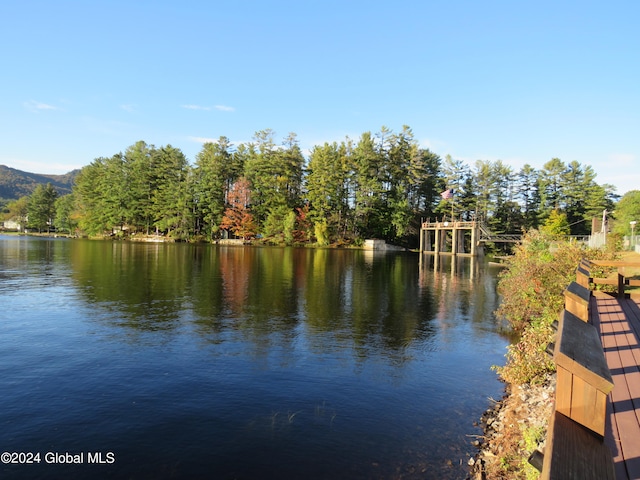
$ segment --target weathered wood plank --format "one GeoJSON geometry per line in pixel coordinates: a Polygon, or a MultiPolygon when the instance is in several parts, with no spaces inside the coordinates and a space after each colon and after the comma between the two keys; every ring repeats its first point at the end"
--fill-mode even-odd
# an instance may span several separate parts
{"type": "Polygon", "coordinates": [[[604,310],[609,308],[609,303],[616,300],[609,296],[600,292],[594,292],[594,296],[592,299],[592,307],[590,311],[592,322],[599,327],[606,358],[614,380],[614,388],[609,396],[607,404],[607,417],[609,421],[608,428],[605,433],[605,442],[609,447],[612,453],[617,480],[629,480],[621,448],[621,444],[618,426],[616,420],[612,399],[616,390],[615,383],[615,372],[617,372],[619,367],[619,357],[617,351],[617,346],[614,332],[611,323],[608,322],[607,315],[604,310]]]}
{"type": "Polygon", "coordinates": [[[561,366],[557,366],[556,373],[556,393],[555,397],[556,405],[556,410],[565,415],[571,417],[571,402],[573,383],[573,374],[561,366]]]}
{"type": "Polygon", "coordinates": [[[556,345],[556,349],[554,358],[556,363],[574,374],[579,376],[605,394],[612,390],[613,385],[611,374],[604,358],[603,349],[597,329],[592,325],[585,322],[565,310],[562,314],[556,345]]]}
{"type": "Polygon", "coordinates": [[[592,283],[596,284],[605,285],[613,285],[617,286],[618,284],[618,278],[612,278],[614,277],[609,278],[599,277],[594,277],[591,279],[592,283]]]}
{"type": "Polygon", "coordinates": [[[620,354],[621,350],[614,350],[609,353],[608,358],[620,373],[614,374],[614,388],[611,394],[610,402],[614,415],[615,422],[618,433],[619,451],[615,461],[622,460],[625,464],[629,478],[640,478],[640,466],[635,462],[630,462],[629,460],[640,458],[640,426],[634,405],[634,399],[630,391],[630,384],[628,379],[624,372],[623,362],[620,358],[620,354]]]}
{"type": "Polygon", "coordinates": [[[640,267],[640,262],[635,261],[617,260],[588,260],[593,265],[611,267],[640,267]]]}
{"type": "Polygon", "coordinates": [[[579,266],[581,266],[585,268],[585,269],[589,271],[592,269],[594,264],[589,260],[585,258],[582,258],[579,264],[579,266]]]}
{"type": "Polygon", "coordinates": [[[588,288],[581,285],[576,282],[571,282],[566,289],[566,293],[567,292],[574,296],[587,302],[589,301],[591,294],[590,290],[588,288]]]}
{"type": "Polygon", "coordinates": [[[576,282],[572,282],[564,291],[565,303],[565,308],[586,323],[588,321],[589,301],[591,294],[590,290],[586,287],[581,285],[576,282]]]}
{"type": "Polygon", "coordinates": [[[555,412],[552,416],[547,443],[544,454],[543,470],[540,478],[544,480],[587,480],[591,479],[604,480],[615,480],[615,472],[611,452],[602,439],[590,431],[561,413],[555,412]]]}
{"type": "Polygon", "coordinates": [[[598,316],[601,336],[606,358],[614,381],[614,387],[611,393],[608,407],[610,426],[607,432],[606,442],[611,446],[616,472],[619,480],[640,478],[640,418],[638,414],[640,410],[640,348],[638,340],[640,324],[637,305],[629,300],[600,297],[596,298],[597,312],[593,316],[598,316]]]}
{"type": "Polygon", "coordinates": [[[576,282],[580,285],[586,288],[590,288],[591,279],[589,270],[581,263],[576,270],[576,282]]]}
{"type": "Polygon", "coordinates": [[[613,409],[610,399],[608,399],[607,406],[607,430],[605,435],[604,442],[609,448],[611,452],[615,470],[616,480],[629,480],[628,474],[620,448],[620,444],[618,428],[613,409]]]}

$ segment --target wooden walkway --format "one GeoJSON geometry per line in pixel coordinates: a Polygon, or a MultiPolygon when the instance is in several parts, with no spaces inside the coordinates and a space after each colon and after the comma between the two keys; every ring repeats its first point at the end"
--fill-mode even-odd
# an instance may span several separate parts
{"type": "Polygon", "coordinates": [[[614,387],[607,401],[607,416],[605,442],[611,449],[615,466],[616,480],[640,480],[640,299],[629,299],[615,298],[594,290],[591,300],[591,320],[599,329],[605,356],[614,381],[614,387]]]}

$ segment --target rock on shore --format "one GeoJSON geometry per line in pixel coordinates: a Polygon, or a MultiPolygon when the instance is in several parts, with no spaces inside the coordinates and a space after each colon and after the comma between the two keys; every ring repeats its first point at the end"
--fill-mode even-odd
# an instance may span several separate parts
{"type": "Polygon", "coordinates": [[[548,422],[553,410],[555,394],[555,374],[549,376],[544,385],[537,386],[525,385],[508,385],[504,397],[484,413],[480,420],[484,435],[473,442],[479,449],[477,455],[469,460],[470,470],[469,480],[502,480],[522,478],[524,468],[533,468],[527,465],[527,460],[535,448],[543,450],[548,422]]]}

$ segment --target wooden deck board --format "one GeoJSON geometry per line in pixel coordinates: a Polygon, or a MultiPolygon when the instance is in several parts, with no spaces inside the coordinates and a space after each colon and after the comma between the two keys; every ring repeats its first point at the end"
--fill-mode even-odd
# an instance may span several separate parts
{"type": "Polygon", "coordinates": [[[608,423],[604,439],[611,449],[614,459],[617,480],[640,479],[640,340],[640,307],[632,300],[619,299],[604,295],[597,294],[592,301],[592,322],[599,328],[605,354],[614,382],[614,387],[609,397],[607,409],[608,423]]]}

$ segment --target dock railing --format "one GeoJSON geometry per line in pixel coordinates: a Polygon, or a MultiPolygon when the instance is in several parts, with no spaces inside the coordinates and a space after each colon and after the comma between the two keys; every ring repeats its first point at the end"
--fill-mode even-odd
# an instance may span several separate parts
{"type": "Polygon", "coordinates": [[[624,298],[632,293],[634,288],[640,287],[640,262],[595,260],[582,260],[579,265],[576,271],[576,282],[590,289],[599,288],[598,286],[611,286],[615,294],[619,298],[624,298]],[[616,272],[606,272],[616,268],[616,272]]]}

